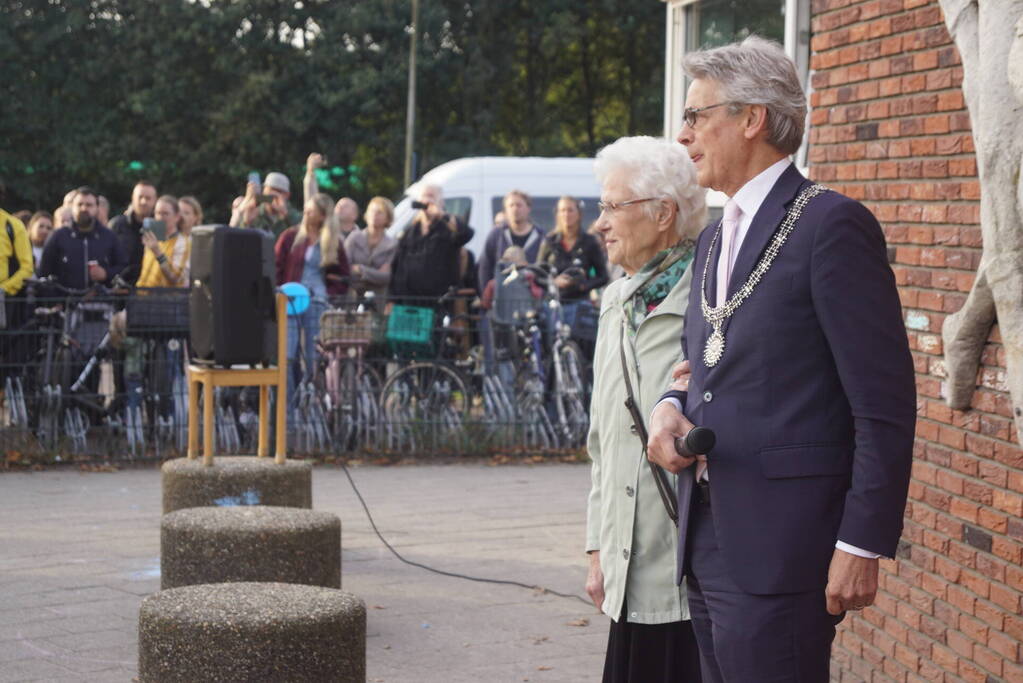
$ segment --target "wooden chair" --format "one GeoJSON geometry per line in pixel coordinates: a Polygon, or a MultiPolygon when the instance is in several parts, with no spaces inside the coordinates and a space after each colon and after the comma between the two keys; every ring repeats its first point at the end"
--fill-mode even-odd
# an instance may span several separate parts
{"type": "Polygon", "coordinates": [[[287,296],[279,292],[276,297],[277,331],[277,366],[268,368],[218,368],[209,366],[190,364],[187,373],[189,393],[188,448],[187,459],[194,459],[198,456],[199,440],[199,386],[203,385],[203,465],[212,466],[215,447],[215,410],[214,389],[219,386],[259,386],[259,425],[257,457],[267,457],[269,445],[269,387],[277,386],[275,463],[283,464],[286,457],[287,420],[287,365],[286,348],[287,318],[286,314],[287,296]]]}

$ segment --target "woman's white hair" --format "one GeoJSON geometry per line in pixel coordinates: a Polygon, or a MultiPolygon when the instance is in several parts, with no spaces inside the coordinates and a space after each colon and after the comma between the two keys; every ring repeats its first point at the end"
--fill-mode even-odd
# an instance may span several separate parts
{"type": "Polygon", "coordinates": [[[683,59],[683,68],[688,76],[695,79],[705,79],[719,84],[723,101],[730,103],[729,111],[737,114],[743,105],[763,105],[767,108],[768,142],[784,154],[792,154],[799,150],[804,134],[807,108],[806,99],[793,63],[779,44],[752,34],[741,42],[714,48],[687,53],[683,59]]]}
{"type": "MultiPolygon", "coordinates": [[[[673,201],[678,207],[675,222],[675,230],[679,238],[696,238],[707,222],[705,190],[697,184],[695,167],[684,147],[678,143],[667,139],[648,136],[623,137],[600,150],[596,156],[595,173],[598,180],[603,186],[612,175],[622,179],[631,195],[628,199],[639,199],[651,197],[673,201]]],[[[651,219],[657,213],[657,203],[647,202],[641,205],[651,219]]]]}

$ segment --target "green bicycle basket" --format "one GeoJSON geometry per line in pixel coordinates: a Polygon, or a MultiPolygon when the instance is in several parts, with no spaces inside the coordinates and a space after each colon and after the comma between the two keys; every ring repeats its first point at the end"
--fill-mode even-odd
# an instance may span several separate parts
{"type": "Polygon", "coordinates": [[[401,357],[424,357],[433,355],[433,332],[435,312],[432,308],[410,306],[394,305],[388,320],[386,332],[386,341],[391,352],[401,357]]]}

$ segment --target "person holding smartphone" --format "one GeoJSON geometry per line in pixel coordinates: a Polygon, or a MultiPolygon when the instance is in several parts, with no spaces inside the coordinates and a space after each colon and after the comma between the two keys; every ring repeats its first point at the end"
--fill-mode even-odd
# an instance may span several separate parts
{"type": "MultiPolygon", "coordinates": [[[[142,232],[142,239],[145,249],[140,277],[136,283],[138,287],[188,287],[191,244],[191,229],[195,222],[183,220],[178,198],[170,195],[163,195],[157,200],[154,213],[155,221],[144,224],[142,232]]],[[[197,214],[201,219],[201,207],[192,199],[196,206],[189,205],[190,216],[197,214]]]]}
{"type": "Polygon", "coordinates": [[[246,193],[242,201],[233,212],[230,222],[231,227],[255,228],[259,229],[276,238],[288,228],[301,222],[303,216],[288,203],[291,196],[290,181],[286,175],[276,171],[268,174],[264,182],[260,184],[257,173],[251,174],[246,187],[246,193]]]}

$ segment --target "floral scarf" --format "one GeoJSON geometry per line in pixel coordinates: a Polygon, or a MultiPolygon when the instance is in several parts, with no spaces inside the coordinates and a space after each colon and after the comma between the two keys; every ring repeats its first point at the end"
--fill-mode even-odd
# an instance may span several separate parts
{"type": "Polygon", "coordinates": [[[657,254],[632,277],[635,288],[630,298],[624,302],[626,318],[629,323],[630,334],[634,336],[642,322],[667,296],[680,280],[692,261],[695,251],[695,243],[687,238],[676,245],[657,254]]]}

